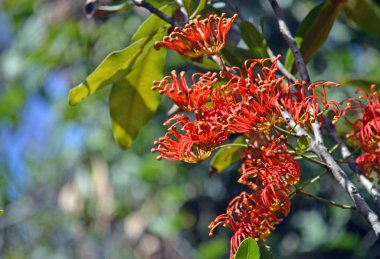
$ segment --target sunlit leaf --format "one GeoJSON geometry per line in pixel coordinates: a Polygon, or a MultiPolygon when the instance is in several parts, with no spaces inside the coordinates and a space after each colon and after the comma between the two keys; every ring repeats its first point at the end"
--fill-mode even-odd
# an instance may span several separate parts
{"type": "Polygon", "coordinates": [[[298,155],[302,155],[303,154],[309,149],[311,140],[310,139],[310,138],[305,135],[301,135],[297,140],[296,152],[298,155]]]}
{"type": "Polygon", "coordinates": [[[149,41],[149,37],[145,37],[147,38],[142,38],[121,51],[116,51],[108,55],[94,71],[88,76],[84,82],[74,88],[70,90],[69,97],[69,102],[71,106],[77,104],[85,98],[93,93],[100,88],[107,85],[114,83],[118,81],[125,76],[130,69],[130,65],[134,62],[135,58],[142,52],[143,48],[149,41]]]}
{"type": "Polygon", "coordinates": [[[244,41],[245,42],[252,53],[252,58],[265,58],[268,56],[267,53],[267,45],[266,41],[261,34],[252,23],[245,21],[240,23],[239,27],[240,27],[241,36],[244,41]]]}
{"type": "Polygon", "coordinates": [[[4,210],[0,210],[0,216],[4,214],[4,210]]]}
{"type": "Polygon", "coordinates": [[[236,259],[259,259],[260,257],[260,252],[259,247],[257,243],[254,239],[250,238],[247,238],[241,243],[236,253],[235,258],[236,259]]]}
{"type": "Polygon", "coordinates": [[[344,12],[349,20],[353,21],[360,29],[375,36],[380,37],[380,8],[378,4],[371,0],[351,0],[347,2],[344,8],[344,12]]]}
{"type": "MultiPolygon", "coordinates": [[[[156,33],[159,29],[166,25],[168,25],[168,23],[161,19],[156,15],[151,15],[144,21],[133,36],[131,42],[133,43],[139,40],[152,34],[152,33],[156,33]]],[[[174,5],[164,5],[166,6],[162,6],[159,10],[163,13],[169,16],[171,16],[175,10],[176,6],[174,5]]],[[[156,40],[160,40],[162,39],[158,39],[156,40]]]]}
{"type": "Polygon", "coordinates": [[[128,74],[121,80],[114,84],[111,90],[109,101],[111,120],[115,139],[122,148],[128,148],[140,130],[149,120],[158,106],[159,102],[159,94],[151,90],[152,82],[162,78],[166,50],[162,49],[158,51],[153,48],[154,42],[163,36],[164,32],[158,34],[147,43],[142,53],[137,57],[128,74]]]}
{"type": "Polygon", "coordinates": [[[233,146],[233,144],[243,144],[244,142],[244,138],[242,137],[238,137],[232,144],[231,146],[223,148],[217,151],[211,161],[209,170],[210,174],[211,175],[222,172],[224,170],[232,164],[240,159],[244,146],[233,146]]]}

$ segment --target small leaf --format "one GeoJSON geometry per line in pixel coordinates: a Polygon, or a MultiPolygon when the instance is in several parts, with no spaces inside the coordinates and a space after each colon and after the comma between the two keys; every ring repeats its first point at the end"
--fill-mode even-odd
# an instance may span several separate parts
{"type": "MultiPolygon", "coordinates": [[[[288,49],[285,60],[285,68],[289,71],[290,71],[294,72],[295,71],[292,71],[294,62],[294,57],[292,51],[289,49],[288,49]]],[[[300,48],[302,42],[302,38],[297,36],[294,39],[298,48],[300,48]]]]}
{"type": "Polygon", "coordinates": [[[230,66],[234,66],[243,67],[244,63],[247,59],[252,58],[252,55],[250,51],[231,45],[225,45],[221,52],[223,58],[227,63],[230,66]]]}
{"type": "Polygon", "coordinates": [[[344,6],[344,12],[349,20],[353,21],[362,30],[375,36],[380,37],[380,8],[378,4],[371,0],[351,0],[344,6]]]}
{"type": "Polygon", "coordinates": [[[271,247],[263,242],[264,241],[259,241],[257,242],[259,247],[260,253],[260,259],[274,259],[274,258],[271,247]]]}
{"type": "Polygon", "coordinates": [[[159,104],[159,94],[151,90],[152,82],[162,78],[166,50],[163,48],[158,51],[153,48],[154,41],[164,36],[164,30],[150,40],[146,45],[142,53],[137,57],[128,74],[121,80],[113,85],[111,91],[109,99],[110,113],[114,136],[118,144],[123,148],[128,148],[143,126],[149,121],[159,104]]]}
{"type": "MultiPolygon", "coordinates": [[[[215,154],[210,163],[210,167],[209,169],[210,175],[221,172],[235,162],[239,160],[242,153],[244,147],[242,146],[229,146],[231,147],[226,147],[218,150],[215,154]]],[[[232,143],[235,144],[242,144],[244,143],[244,139],[243,137],[239,137],[232,143]]]]}
{"type": "Polygon", "coordinates": [[[309,149],[311,140],[310,139],[310,138],[305,135],[301,135],[297,140],[296,152],[298,155],[302,155],[303,154],[309,149]]]}
{"type": "Polygon", "coordinates": [[[260,252],[259,247],[256,241],[251,238],[247,238],[240,244],[235,256],[235,259],[259,259],[260,257],[260,252]]]}
{"type": "Polygon", "coordinates": [[[4,214],[4,210],[0,210],[0,216],[4,214]]]}
{"type": "Polygon", "coordinates": [[[267,51],[267,45],[266,41],[261,34],[252,23],[245,21],[244,21],[239,24],[242,39],[243,39],[252,53],[252,58],[265,58],[268,56],[267,51]]]}

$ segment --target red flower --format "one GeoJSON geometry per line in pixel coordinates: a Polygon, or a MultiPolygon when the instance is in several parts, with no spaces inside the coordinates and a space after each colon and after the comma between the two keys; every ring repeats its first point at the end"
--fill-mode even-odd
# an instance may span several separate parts
{"type": "Polygon", "coordinates": [[[234,233],[230,241],[230,258],[233,258],[241,242],[248,237],[254,238],[255,240],[264,239],[269,235],[274,228],[275,225],[279,224],[282,220],[281,216],[285,216],[289,213],[290,207],[290,202],[285,196],[276,212],[269,210],[262,202],[258,192],[250,194],[243,192],[233,199],[229,204],[225,213],[220,215],[209,225],[210,231],[210,235],[212,235],[216,228],[221,225],[230,229],[234,233]]]}
{"type": "Polygon", "coordinates": [[[211,92],[213,88],[213,84],[217,81],[216,73],[207,72],[206,74],[196,73],[192,76],[192,84],[190,88],[186,82],[185,73],[183,70],[180,74],[180,77],[178,77],[176,71],[172,71],[170,76],[166,76],[160,81],[154,81],[152,89],[154,90],[158,89],[160,94],[164,94],[173,100],[173,102],[183,110],[188,111],[194,111],[198,109],[205,104],[210,96],[211,92]]]}
{"type": "Polygon", "coordinates": [[[379,149],[372,153],[368,153],[368,152],[361,155],[356,159],[356,163],[357,163],[360,169],[367,178],[373,181],[373,177],[372,177],[371,173],[374,172],[377,174],[377,180],[379,185],[380,183],[380,149],[379,149]]]}
{"type": "Polygon", "coordinates": [[[163,40],[155,43],[155,48],[159,49],[159,48],[163,47],[177,51],[179,54],[191,57],[192,58],[197,58],[203,56],[204,54],[209,55],[213,55],[219,53],[224,46],[227,38],[227,35],[233,23],[237,17],[236,13],[232,18],[225,18],[226,14],[222,14],[219,18],[216,14],[212,14],[207,18],[202,20],[200,16],[198,16],[194,19],[189,21],[183,29],[177,28],[168,36],[164,37],[163,40]]]}

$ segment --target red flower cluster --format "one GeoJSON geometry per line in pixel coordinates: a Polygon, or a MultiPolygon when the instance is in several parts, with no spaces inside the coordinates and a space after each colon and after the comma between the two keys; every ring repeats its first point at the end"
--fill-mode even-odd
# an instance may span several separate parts
{"type": "MultiPolygon", "coordinates": [[[[219,77],[216,73],[193,74],[191,85],[187,83],[185,73],[181,72],[179,77],[175,71],[160,81],[154,82],[153,89],[168,96],[185,114],[178,114],[169,119],[164,125],[171,125],[166,134],[155,142],[156,147],[151,151],[160,153],[157,159],[179,160],[190,163],[196,163],[205,159],[232,134],[243,134],[251,142],[243,151],[240,182],[250,188],[251,193],[243,192],[228,205],[226,213],[219,216],[210,225],[210,235],[220,225],[230,228],[234,233],[231,242],[231,258],[233,257],[241,241],[248,237],[259,239],[266,238],[274,228],[290,210],[290,202],[288,197],[291,192],[291,187],[298,183],[300,176],[300,168],[281,140],[277,126],[291,130],[283,120],[280,112],[284,107],[293,117],[295,122],[308,129],[314,121],[319,120],[323,112],[330,108],[338,118],[341,113],[338,104],[327,100],[325,88],[335,84],[330,82],[311,83],[308,87],[312,94],[307,96],[300,81],[291,84],[283,77],[278,77],[277,59],[254,59],[246,61],[243,69],[235,67],[221,70],[219,77]]],[[[176,50],[181,54],[199,58],[203,54],[212,55],[218,52],[224,45],[227,33],[236,17],[236,15],[229,19],[211,14],[206,20],[198,18],[190,22],[183,30],[177,29],[162,42],[157,43],[155,47],[165,47],[176,50]]]]}
{"type": "Polygon", "coordinates": [[[154,47],[158,49],[163,47],[177,51],[179,54],[191,57],[192,58],[197,58],[205,55],[214,55],[220,52],[220,51],[224,46],[227,39],[227,35],[233,23],[237,17],[236,13],[232,18],[225,18],[226,14],[222,14],[220,18],[216,14],[211,14],[207,19],[203,19],[199,16],[188,22],[183,29],[177,28],[168,36],[164,37],[163,41],[156,42],[154,47]]]}
{"type": "MultiPolygon", "coordinates": [[[[365,152],[357,158],[356,162],[359,166],[361,170],[369,179],[373,180],[371,173],[376,172],[378,181],[380,184],[380,92],[375,90],[375,86],[371,85],[371,94],[368,94],[363,91],[359,90],[362,94],[358,99],[364,99],[367,104],[360,102],[359,109],[362,114],[361,118],[352,123],[354,130],[353,136],[360,144],[360,145],[365,152]]],[[[351,109],[356,109],[351,106],[347,106],[351,109]]]]}
{"type": "Polygon", "coordinates": [[[210,236],[217,226],[222,225],[231,229],[235,233],[231,239],[230,252],[230,257],[233,258],[241,241],[248,237],[256,239],[264,239],[269,235],[276,225],[282,221],[282,216],[286,216],[290,210],[290,201],[288,197],[291,192],[290,187],[298,183],[300,176],[300,169],[298,165],[291,155],[287,153],[287,148],[283,145],[279,144],[280,138],[272,140],[270,144],[269,140],[257,139],[244,151],[243,160],[241,168],[242,174],[238,182],[246,185],[252,190],[252,194],[248,194],[244,192],[230,202],[225,213],[217,217],[210,225],[210,236]]]}

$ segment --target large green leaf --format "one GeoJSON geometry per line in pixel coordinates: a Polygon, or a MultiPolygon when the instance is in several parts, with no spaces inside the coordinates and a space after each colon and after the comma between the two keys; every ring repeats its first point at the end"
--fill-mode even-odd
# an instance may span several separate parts
{"type": "MultiPolygon", "coordinates": [[[[138,29],[133,36],[131,42],[133,43],[156,32],[161,28],[166,25],[168,25],[168,23],[161,19],[156,15],[152,15],[146,19],[138,29]]],[[[165,14],[169,16],[171,16],[175,10],[176,6],[174,5],[163,5],[159,10],[165,14]]]]}
{"type": "Polygon", "coordinates": [[[378,4],[371,0],[351,0],[344,6],[344,13],[346,14],[347,18],[354,22],[361,29],[366,32],[376,36],[380,38],[380,8],[378,4]]]}
{"type": "Polygon", "coordinates": [[[237,252],[236,251],[235,259],[259,259],[260,257],[260,252],[259,247],[257,243],[254,239],[250,238],[248,238],[244,240],[240,245],[237,252]]]}
{"type": "MultiPolygon", "coordinates": [[[[300,49],[305,62],[306,64],[309,61],[325,42],[338,15],[344,7],[345,3],[335,3],[329,0],[326,0],[325,2],[317,6],[312,9],[301,23],[298,31],[296,36],[302,39],[300,49]]],[[[287,57],[288,63],[288,67],[295,61],[287,57]],[[289,62],[292,60],[293,62],[289,62]]]]}
{"type": "Polygon", "coordinates": [[[244,21],[239,24],[241,36],[244,41],[247,45],[250,50],[251,50],[253,59],[254,58],[265,58],[268,56],[267,51],[267,45],[266,41],[261,34],[256,28],[253,24],[247,21],[244,21]]]}
{"type": "Polygon", "coordinates": [[[116,82],[120,80],[127,73],[129,69],[131,64],[135,59],[142,51],[144,47],[147,43],[149,41],[149,37],[145,37],[135,42],[126,48],[120,51],[116,51],[108,55],[94,71],[88,76],[84,82],[74,88],[70,90],[69,97],[69,102],[71,106],[77,104],[85,98],[93,93],[97,90],[102,87],[116,82]]]}
{"type": "Polygon", "coordinates": [[[226,147],[221,149],[216,152],[210,163],[210,166],[209,171],[211,175],[222,172],[224,170],[228,167],[233,163],[239,160],[240,158],[244,147],[242,146],[234,146],[233,144],[243,144],[244,142],[244,138],[242,137],[238,137],[232,144],[231,146],[226,147]]]}
{"type": "Polygon", "coordinates": [[[166,50],[162,49],[158,51],[153,48],[153,43],[165,34],[164,30],[157,34],[147,43],[142,52],[136,59],[129,72],[124,78],[113,85],[111,91],[109,99],[110,113],[114,136],[119,145],[123,148],[127,148],[131,145],[133,140],[137,135],[142,126],[146,124],[152,116],[159,104],[159,94],[151,89],[152,81],[161,79],[165,61],[165,56],[166,50]]]}

